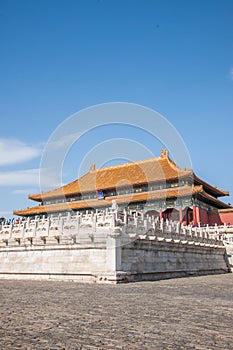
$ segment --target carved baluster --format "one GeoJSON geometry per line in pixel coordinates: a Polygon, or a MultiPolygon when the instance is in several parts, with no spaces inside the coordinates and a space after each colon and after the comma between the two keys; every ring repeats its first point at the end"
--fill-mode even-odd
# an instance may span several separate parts
{"type": "Polygon", "coordinates": [[[63,233],[64,220],[61,216],[60,218],[58,226],[59,224],[59,230],[62,235],[63,233]]]}
{"type": "MultiPolygon", "coordinates": [[[[33,224],[33,236],[36,236],[37,230],[37,225],[38,221],[36,219],[33,224]]],[[[30,225],[31,227],[31,224],[30,225]]]]}
{"type": "MultiPolygon", "coordinates": [[[[115,227],[115,215],[113,212],[111,215],[111,222],[110,227],[113,228],[115,227]]],[[[103,221],[105,221],[105,214],[103,217],[103,221]]]]}
{"type": "Polygon", "coordinates": [[[160,222],[160,229],[163,236],[164,233],[164,219],[162,218],[160,222]]]}
{"type": "Polygon", "coordinates": [[[124,224],[127,225],[127,212],[125,208],[124,211],[124,224]]]}
{"type": "Polygon", "coordinates": [[[93,217],[93,232],[96,232],[96,226],[97,218],[97,214],[95,213],[93,217]]]}
{"type": "Polygon", "coordinates": [[[144,228],[146,234],[149,228],[149,226],[148,217],[144,219],[144,228]]]}

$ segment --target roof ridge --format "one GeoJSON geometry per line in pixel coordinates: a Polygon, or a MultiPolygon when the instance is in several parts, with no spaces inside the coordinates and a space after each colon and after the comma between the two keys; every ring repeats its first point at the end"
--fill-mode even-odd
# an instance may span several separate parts
{"type": "Polygon", "coordinates": [[[157,160],[162,159],[161,156],[157,156],[159,157],[154,157],[142,160],[132,161],[126,162],[128,163],[123,163],[115,165],[107,166],[108,167],[97,168],[96,171],[103,171],[109,169],[122,167],[131,166],[137,164],[145,163],[150,162],[157,160]]]}

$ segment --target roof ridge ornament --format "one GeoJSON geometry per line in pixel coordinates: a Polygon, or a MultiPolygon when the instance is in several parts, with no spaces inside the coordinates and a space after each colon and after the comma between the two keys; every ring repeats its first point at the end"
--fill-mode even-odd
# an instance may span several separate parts
{"type": "Polygon", "coordinates": [[[96,168],[96,167],[95,163],[94,163],[90,165],[89,172],[95,172],[96,168]]]}
{"type": "Polygon", "coordinates": [[[167,149],[165,148],[160,150],[161,156],[163,158],[169,158],[169,154],[167,149]]]}

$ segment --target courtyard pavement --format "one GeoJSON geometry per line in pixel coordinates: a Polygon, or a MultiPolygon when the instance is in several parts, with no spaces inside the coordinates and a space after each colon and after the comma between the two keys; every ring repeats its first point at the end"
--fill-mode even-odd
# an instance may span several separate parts
{"type": "Polygon", "coordinates": [[[118,285],[83,284],[72,282],[57,282],[0,280],[0,349],[39,349],[43,350],[80,349],[192,349],[204,350],[223,349],[233,350],[233,274],[220,275],[184,278],[150,282],[146,282],[118,285]]]}

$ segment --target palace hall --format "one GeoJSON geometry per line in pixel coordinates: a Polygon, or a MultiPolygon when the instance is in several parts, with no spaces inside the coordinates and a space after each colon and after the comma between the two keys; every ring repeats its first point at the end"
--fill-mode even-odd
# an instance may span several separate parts
{"type": "Polygon", "coordinates": [[[233,207],[218,198],[228,196],[228,192],[220,189],[206,182],[197,176],[192,169],[181,169],[169,156],[168,151],[164,149],[159,157],[102,168],[97,169],[94,164],[91,165],[89,171],[78,179],[59,188],[50,191],[37,194],[32,194],[28,197],[38,204],[27,209],[15,210],[14,214],[18,216],[29,217],[41,216],[62,215],[70,211],[77,212],[102,210],[111,207],[113,199],[117,204],[119,209],[131,211],[140,211],[151,216],[158,216],[161,218],[174,220],[184,224],[208,224],[210,225],[233,224],[233,207]]]}

